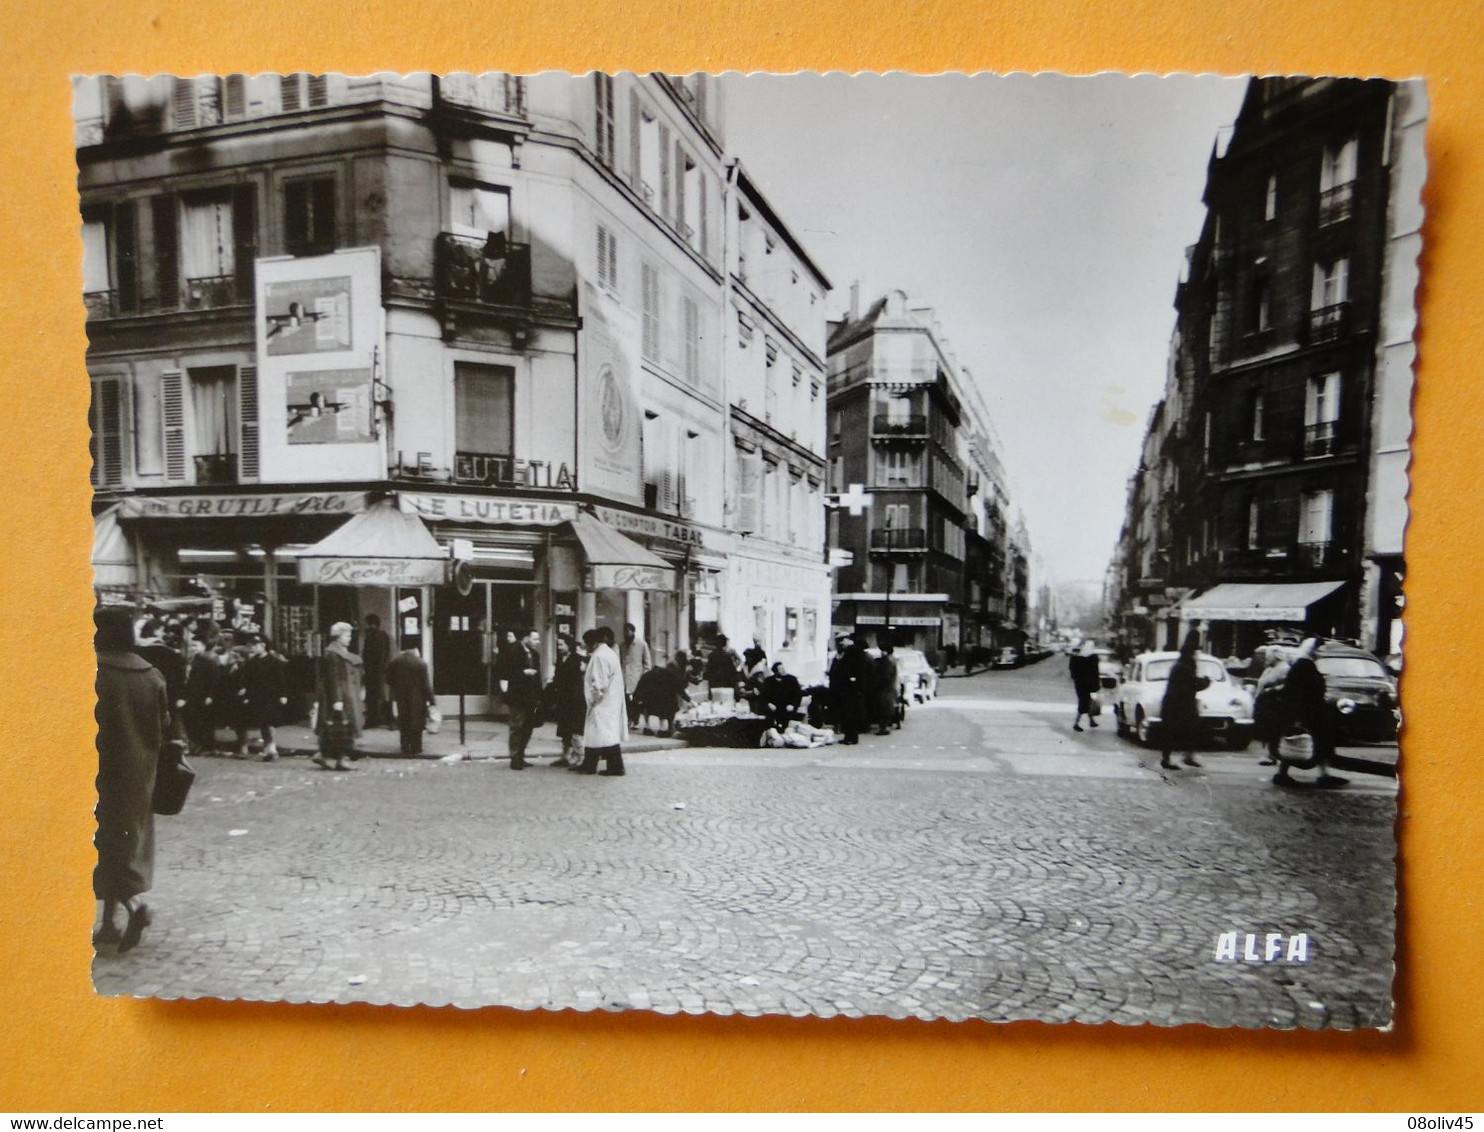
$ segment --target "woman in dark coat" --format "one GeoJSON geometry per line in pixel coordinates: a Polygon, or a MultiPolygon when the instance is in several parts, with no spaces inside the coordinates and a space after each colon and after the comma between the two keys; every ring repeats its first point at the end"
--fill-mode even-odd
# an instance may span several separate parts
{"type": "Polygon", "coordinates": [[[1098,661],[1093,640],[1089,639],[1084,642],[1080,651],[1069,658],[1069,670],[1077,700],[1077,714],[1074,720],[1073,731],[1082,732],[1081,719],[1086,714],[1090,727],[1097,727],[1094,696],[1099,692],[1101,684],[1098,661]]]}
{"type": "Polygon", "coordinates": [[[188,662],[184,693],[183,721],[192,754],[204,754],[213,750],[216,742],[214,725],[219,668],[218,662],[203,642],[194,639],[189,646],[190,658],[188,662]]]}
{"type": "Polygon", "coordinates": [[[1183,764],[1193,767],[1200,766],[1192,753],[1199,727],[1199,710],[1197,694],[1209,685],[1209,679],[1198,674],[1196,657],[1200,635],[1192,629],[1187,635],[1171,670],[1161,708],[1160,732],[1162,753],[1161,766],[1167,769],[1175,768],[1170,756],[1175,749],[1183,750],[1183,764]]]}
{"type": "Polygon", "coordinates": [[[257,728],[263,744],[262,761],[275,761],[279,758],[274,727],[280,723],[287,704],[287,691],[284,662],[270,651],[266,642],[259,637],[248,642],[249,654],[238,669],[239,689],[241,699],[239,719],[236,732],[239,757],[247,757],[249,753],[247,734],[250,729],[257,728]]]}
{"type": "Polygon", "coordinates": [[[152,887],[154,852],[153,794],[160,748],[170,729],[166,679],[132,650],[132,617],[127,609],[101,608],[95,612],[97,750],[99,755],[96,847],[99,857],[93,880],[95,896],[103,902],[102,922],[94,937],[95,944],[117,943],[121,952],[135,947],[152,918],[148,907],[136,898],[152,887]],[[127,912],[127,924],[121,934],[114,920],[121,903],[127,912]]]}
{"type": "Polygon", "coordinates": [[[319,713],[318,725],[321,751],[312,760],[323,768],[344,771],[352,769],[346,761],[348,752],[337,750],[333,752],[334,766],[327,761],[325,748],[330,722],[338,716],[348,722],[352,741],[361,734],[363,721],[362,689],[363,685],[363,667],[361,657],[349,649],[354,627],[343,621],[331,626],[331,640],[320,660],[319,713]]]}
{"type": "Polygon", "coordinates": [[[891,644],[884,640],[881,644],[881,655],[871,661],[870,696],[870,713],[878,735],[887,735],[898,720],[900,693],[900,682],[891,644]]]}
{"type": "Polygon", "coordinates": [[[838,643],[839,651],[829,670],[828,679],[830,708],[834,726],[842,732],[844,744],[856,744],[866,716],[866,694],[870,678],[870,659],[863,646],[850,637],[842,637],[838,643]]]}
{"type": "MultiPolygon", "coordinates": [[[[1312,739],[1314,756],[1313,764],[1319,772],[1315,785],[1326,788],[1337,788],[1347,784],[1349,780],[1328,773],[1328,766],[1335,753],[1335,740],[1332,718],[1326,696],[1326,682],[1315,661],[1319,640],[1312,638],[1304,641],[1290,666],[1282,686],[1282,710],[1289,727],[1296,725],[1308,732],[1312,739]]],[[[1281,761],[1273,782],[1280,784],[1290,784],[1288,763],[1281,761]]]]}
{"type": "Polygon", "coordinates": [[[572,767],[581,765],[583,752],[582,746],[587,710],[583,681],[584,661],[573,638],[565,633],[558,636],[556,643],[556,658],[553,678],[546,690],[548,712],[555,726],[562,745],[562,753],[553,765],[572,767]]]}

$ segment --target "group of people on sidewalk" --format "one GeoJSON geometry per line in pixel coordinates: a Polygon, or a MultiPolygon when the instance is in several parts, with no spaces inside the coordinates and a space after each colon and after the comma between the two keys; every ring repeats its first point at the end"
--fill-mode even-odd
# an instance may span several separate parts
{"type": "Polygon", "coordinates": [[[893,654],[893,643],[885,632],[879,640],[877,654],[873,657],[861,637],[843,634],[836,641],[836,654],[829,668],[827,679],[827,719],[841,735],[844,744],[856,744],[863,732],[887,735],[894,727],[899,728],[905,717],[905,701],[901,679],[893,654]]]}
{"type": "MultiPolygon", "coordinates": [[[[629,719],[623,665],[615,650],[616,638],[611,628],[601,627],[585,631],[579,644],[570,634],[558,634],[553,679],[543,688],[540,678],[539,634],[532,629],[500,653],[499,679],[509,712],[509,749],[511,770],[528,768],[527,749],[534,728],[546,717],[554,723],[563,748],[554,763],[576,773],[619,777],[626,773],[621,750],[628,733],[629,719]]],[[[628,626],[625,634],[632,636],[633,626],[628,626]]]]}

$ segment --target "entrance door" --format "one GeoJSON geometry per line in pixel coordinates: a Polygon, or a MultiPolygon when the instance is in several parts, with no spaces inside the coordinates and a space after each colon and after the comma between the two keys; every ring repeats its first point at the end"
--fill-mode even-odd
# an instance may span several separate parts
{"type": "Polygon", "coordinates": [[[487,695],[489,687],[489,667],[485,659],[485,633],[487,622],[487,588],[477,584],[467,596],[460,595],[453,586],[439,587],[434,594],[434,611],[432,620],[434,689],[438,695],[487,695]]]}

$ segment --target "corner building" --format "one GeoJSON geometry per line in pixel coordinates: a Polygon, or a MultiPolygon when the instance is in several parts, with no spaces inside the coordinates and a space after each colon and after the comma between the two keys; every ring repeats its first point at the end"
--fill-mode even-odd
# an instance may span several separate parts
{"type": "MultiPolygon", "coordinates": [[[[205,609],[226,624],[265,631],[295,660],[315,656],[327,625],[377,612],[393,635],[421,640],[440,696],[466,695],[472,712],[494,708],[492,663],[503,632],[538,627],[549,662],[554,632],[634,621],[662,660],[703,644],[723,625],[733,533],[727,521],[725,452],[731,432],[724,337],[730,194],[719,89],[707,76],[317,75],[85,78],[74,89],[84,239],[95,488],[95,581],[105,597],[145,599],[163,608],[205,609]],[[415,518],[466,577],[386,560],[387,540],[324,571],[307,552],[350,520],[388,506],[415,518]]],[[[791,548],[800,560],[822,561],[822,541],[791,548]]]]}

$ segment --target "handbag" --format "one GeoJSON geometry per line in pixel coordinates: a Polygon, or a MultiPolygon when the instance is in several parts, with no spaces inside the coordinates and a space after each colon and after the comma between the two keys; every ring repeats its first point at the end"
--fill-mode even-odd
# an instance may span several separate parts
{"type": "Polygon", "coordinates": [[[440,709],[435,705],[429,705],[427,712],[424,730],[427,735],[435,735],[439,733],[443,719],[440,709]]]}
{"type": "Polygon", "coordinates": [[[183,741],[172,739],[162,743],[158,753],[157,770],[151,808],[155,814],[166,816],[179,815],[197,775],[186,760],[186,745],[183,741]]]}
{"type": "Polygon", "coordinates": [[[1096,718],[1100,716],[1102,708],[1100,693],[1092,693],[1089,697],[1089,703],[1090,707],[1089,718],[1096,718]]]}
{"type": "Polygon", "coordinates": [[[343,711],[333,712],[333,718],[325,723],[320,740],[320,750],[324,756],[339,759],[357,759],[362,756],[355,750],[353,730],[343,711]]]}
{"type": "Polygon", "coordinates": [[[1277,755],[1281,762],[1304,769],[1312,768],[1316,763],[1313,735],[1305,731],[1297,731],[1283,736],[1279,739],[1277,755]]]}

